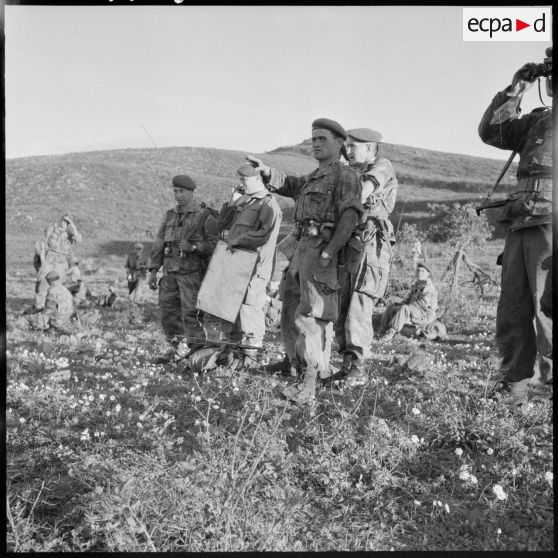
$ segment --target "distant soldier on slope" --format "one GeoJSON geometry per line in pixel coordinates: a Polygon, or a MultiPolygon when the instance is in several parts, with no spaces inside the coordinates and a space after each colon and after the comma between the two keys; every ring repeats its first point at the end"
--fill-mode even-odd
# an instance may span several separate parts
{"type": "Polygon", "coordinates": [[[142,302],[144,295],[144,289],[146,281],[148,262],[147,256],[143,255],[144,248],[143,244],[138,242],[134,244],[134,251],[127,256],[125,267],[127,271],[128,290],[130,298],[136,302],[142,302]]]}

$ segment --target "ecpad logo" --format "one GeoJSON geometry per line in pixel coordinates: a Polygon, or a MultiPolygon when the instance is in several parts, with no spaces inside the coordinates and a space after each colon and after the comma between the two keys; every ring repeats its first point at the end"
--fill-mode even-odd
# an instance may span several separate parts
{"type": "Polygon", "coordinates": [[[551,8],[547,7],[526,8],[522,7],[510,7],[506,8],[463,8],[463,41],[539,41],[550,42],[552,21],[551,8]]]}

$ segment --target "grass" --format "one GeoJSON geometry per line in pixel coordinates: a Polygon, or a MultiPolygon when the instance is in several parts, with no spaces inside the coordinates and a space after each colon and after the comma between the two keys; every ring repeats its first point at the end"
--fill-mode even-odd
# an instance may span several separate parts
{"type": "MultiPolygon", "coordinates": [[[[177,365],[153,365],[153,354],[163,346],[154,292],[143,306],[120,310],[101,308],[102,319],[81,338],[53,337],[12,328],[19,312],[31,299],[33,280],[30,265],[14,265],[7,277],[7,548],[16,552],[45,551],[171,551],[484,550],[553,551],[552,402],[543,388],[533,388],[527,416],[516,416],[484,398],[498,364],[493,338],[497,289],[480,298],[467,285],[443,317],[450,337],[442,342],[415,340],[408,332],[385,345],[376,345],[368,366],[370,382],[360,388],[321,387],[315,404],[296,408],[278,395],[288,380],[261,372],[261,365],[283,356],[277,332],[268,332],[263,357],[246,372],[237,373],[225,368],[197,376],[177,365]],[[428,365],[415,372],[399,362],[412,353],[425,354],[428,365]]],[[[107,255],[96,273],[85,277],[96,292],[111,279],[124,288],[123,259],[107,255]]],[[[428,259],[436,282],[452,255],[441,245],[427,244],[428,259]]],[[[481,263],[495,272],[494,261],[502,242],[491,243],[481,263]]],[[[404,269],[394,271],[393,286],[411,283],[404,269]]],[[[382,310],[378,307],[373,318],[377,324],[382,310]]],[[[444,305],[447,289],[441,286],[441,298],[444,305]]]]}

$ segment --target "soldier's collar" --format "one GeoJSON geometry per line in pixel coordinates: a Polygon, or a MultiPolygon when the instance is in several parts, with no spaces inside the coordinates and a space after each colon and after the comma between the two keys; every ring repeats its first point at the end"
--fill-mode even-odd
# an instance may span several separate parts
{"type": "Polygon", "coordinates": [[[183,210],[182,211],[179,205],[177,204],[174,209],[176,213],[180,213],[185,214],[194,213],[200,209],[199,205],[194,201],[185,209],[183,210]]]}
{"type": "Polygon", "coordinates": [[[323,175],[329,172],[334,168],[337,166],[341,166],[341,165],[340,161],[333,161],[325,168],[320,170],[320,168],[319,167],[313,171],[313,177],[318,177],[323,175]]]}
{"type": "Polygon", "coordinates": [[[269,195],[269,191],[266,189],[264,189],[262,190],[249,195],[251,197],[249,198],[257,199],[261,199],[269,195]]]}

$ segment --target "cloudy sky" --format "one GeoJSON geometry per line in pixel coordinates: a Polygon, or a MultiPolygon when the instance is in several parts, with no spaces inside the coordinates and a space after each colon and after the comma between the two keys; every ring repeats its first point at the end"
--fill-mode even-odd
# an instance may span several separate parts
{"type": "MultiPolygon", "coordinates": [[[[316,117],[330,117],[347,127],[370,127],[381,131],[387,142],[451,152],[505,159],[508,154],[482,144],[477,134],[477,125],[492,96],[509,83],[515,70],[527,61],[541,62],[547,42],[464,42],[462,38],[462,7],[361,6],[342,7],[276,6],[189,6],[169,3],[161,6],[105,5],[68,7],[5,5],[6,157],[136,147],[195,146],[226,148],[258,153],[283,145],[295,144],[310,136],[310,124],[316,117]]],[[[524,112],[540,104],[536,86],[528,92],[523,104],[524,112]]]]}

